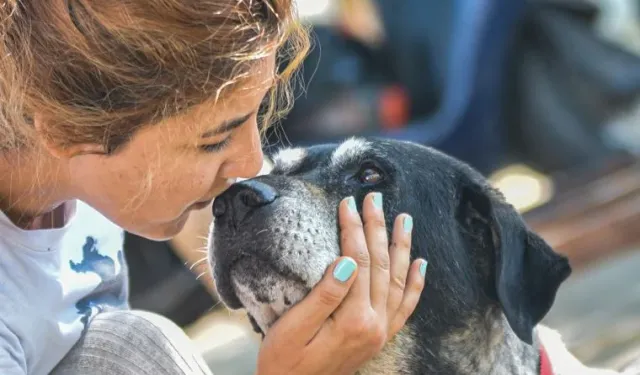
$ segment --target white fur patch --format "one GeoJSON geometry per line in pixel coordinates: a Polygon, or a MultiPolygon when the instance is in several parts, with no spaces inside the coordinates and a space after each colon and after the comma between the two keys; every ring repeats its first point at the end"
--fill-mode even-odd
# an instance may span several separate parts
{"type": "Polygon", "coordinates": [[[339,166],[348,162],[360,156],[366,152],[369,148],[369,143],[361,139],[355,138],[350,138],[344,142],[336,149],[332,155],[331,162],[333,166],[339,166]]]}
{"type": "Polygon", "coordinates": [[[537,334],[540,341],[547,353],[555,375],[610,375],[623,374],[612,370],[592,368],[588,368],[577,359],[566,347],[560,334],[556,331],[540,324],[537,328],[537,334]]]}
{"type": "Polygon", "coordinates": [[[279,151],[273,158],[274,167],[278,168],[284,172],[291,171],[300,165],[306,156],[306,151],[301,148],[287,148],[279,151]]]}

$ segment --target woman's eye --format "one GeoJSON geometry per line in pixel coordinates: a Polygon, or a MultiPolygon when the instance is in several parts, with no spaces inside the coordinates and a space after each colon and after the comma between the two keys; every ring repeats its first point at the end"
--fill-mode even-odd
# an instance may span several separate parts
{"type": "Polygon", "coordinates": [[[375,168],[370,167],[362,170],[360,174],[360,182],[368,185],[380,183],[383,179],[383,175],[382,174],[379,170],[375,168]]]}
{"type": "Polygon", "coordinates": [[[226,139],[220,142],[211,144],[203,145],[199,146],[200,149],[205,152],[211,153],[218,152],[224,149],[230,142],[231,137],[227,137],[226,139]]]}

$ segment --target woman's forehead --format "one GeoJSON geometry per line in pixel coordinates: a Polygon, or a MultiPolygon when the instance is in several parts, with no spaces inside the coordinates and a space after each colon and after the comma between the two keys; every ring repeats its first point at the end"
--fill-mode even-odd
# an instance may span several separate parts
{"type": "Polygon", "coordinates": [[[179,130],[183,134],[199,134],[211,131],[225,123],[257,111],[265,96],[276,82],[275,73],[275,58],[269,57],[256,64],[253,75],[218,99],[214,98],[196,106],[190,111],[166,120],[167,129],[179,130]]]}

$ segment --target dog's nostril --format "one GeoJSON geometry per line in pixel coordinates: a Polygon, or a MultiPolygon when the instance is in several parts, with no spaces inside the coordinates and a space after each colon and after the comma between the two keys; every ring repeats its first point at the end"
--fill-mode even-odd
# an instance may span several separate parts
{"type": "Polygon", "coordinates": [[[245,206],[247,206],[252,207],[257,205],[258,201],[255,194],[249,191],[245,191],[240,195],[240,199],[245,206]]]}
{"type": "Polygon", "coordinates": [[[212,208],[214,217],[218,218],[222,216],[226,213],[226,203],[223,201],[225,200],[221,198],[219,199],[215,199],[213,203],[213,207],[212,208]]]}
{"type": "Polygon", "coordinates": [[[235,204],[239,204],[245,207],[254,208],[260,207],[272,203],[277,198],[277,194],[274,188],[258,181],[248,181],[239,186],[243,187],[236,193],[235,204]]]}
{"type": "Polygon", "coordinates": [[[214,217],[222,219],[228,217],[232,225],[237,225],[248,217],[249,214],[262,207],[270,204],[275,201],[278,197],[277,191],[273,187],[255,180],[246,180],[233,185],[217,198],[213,206],[213,211],[214,217]]]}
{"type": "Polygon", "coordinates": [[[262,205],[262,201],[258,195],[258,194],[253,191],[249,190],[242,191],[239,198],[243,205],[250,207],[256,207],[262,205]]]}

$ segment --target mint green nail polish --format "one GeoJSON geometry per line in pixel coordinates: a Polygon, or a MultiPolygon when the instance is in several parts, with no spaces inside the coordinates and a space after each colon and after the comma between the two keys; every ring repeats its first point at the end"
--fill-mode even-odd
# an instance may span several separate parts
{"type": "Polygon", "coordinates": [[[348,207],[351,212],[355,213],[357,212],[357,208],[355,200],[353,197],[349,197],[348,199],[347,197],[347,203],[348,207]]]}
{"type": "Polygon", "coordinates": [[[405,232],[408,233],[412,231],[413,225],[413,218],[410,216],[406,216],[403,221],[403,227],[405,232]]]}
{"type": "Polygon", "coordinates": [[[343,258],[334,269],[333,274],[334,278],[343,283],[350,279],[356,269],[357,265],[353,259],[349,258],[343,258]]]}
{"type": "Polygon", "coordinates": [[[374,206],[378,209],[382,209],[382,194],[380,193],[374,193],[373,196],[373,200],[374,206]]]}
{"type": "Polygon", "coordinates": [[[425,260],[423,260],[420,266],[420,270],[419,268],[420,273],[423,278],[425,277],[428,264],[429,263],[425,260]]]}

